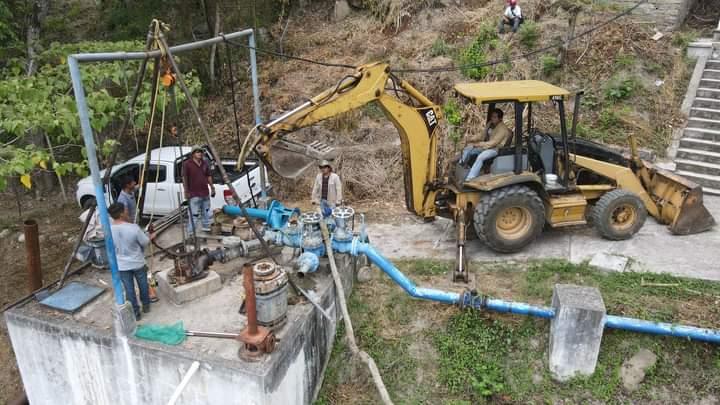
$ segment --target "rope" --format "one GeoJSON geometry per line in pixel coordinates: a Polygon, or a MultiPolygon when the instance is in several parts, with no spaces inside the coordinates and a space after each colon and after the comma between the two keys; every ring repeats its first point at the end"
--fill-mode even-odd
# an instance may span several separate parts
{"type": "Polygon", "coordinates": [[[537,55],[573,42],[577,39],[588,35],[596,31],[629,14],[648,0],[640,0],[631,7],[603,22],[564,41],[560,42],[523,54],[513,57],[495,60],[479,64],[469,64],[457,66],[453,65],[443,67],[431,68],[426,68],[392,69],[393,72],[400,73],[436,73],[463,70],[473,68],[478,68],[492,66],[517,60],[531,57],[537,55]]]}
{"type": "MultiPolygon", "coordinates": [[[[156,91],[151,110],[151,114],[148,134],[146,144],[145,155],[150,154],[150,143],[152,135],[154,119],[156,109],[157,99],[157,94],[159,91],[159,86],[161,75],[158,75],[157,79],[157,83],[155,85],[156,91]]],[[[145,187],[144,183],[145,175],[148,167],[144,167],[140,174],[140,180],[141,194],[142,196],[142,191],[145,187]]],[[[136,223],[139,210],[140,198],[136,203],[136,211],[135,218],[133,218],[133,222],[136,223]]]]}
{"type": "Polygon", "coordinates": [[[227,38],[223,35],[225,34],[220,34],[224,41],[234,46],[240,47],[248,49],[255,50],[256,52],[270,55],[287,59],[294,60],[326,67],[333,67],[351,69],[355,70],[357,67],[352,65],[318,61],[311,59],[287,54],[268,50],[243,44],[227,38]]]}

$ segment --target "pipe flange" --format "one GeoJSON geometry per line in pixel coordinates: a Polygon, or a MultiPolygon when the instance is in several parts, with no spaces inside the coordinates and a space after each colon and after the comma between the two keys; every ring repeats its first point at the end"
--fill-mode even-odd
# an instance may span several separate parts
{"type": "Polygon", "coordinates": [[[273,278],[273,274],[276,270],[276,265],[270,262],[259,262],[253,266],[253,270],[256,280],[261,279],[266,279],[273,278]]]}
{"type": "Polygon", "coordinates": [[[332,210],[332,216],[337,219],[348,219],[353,217],[355,213],[354,209],[351,207],[337,207],[332,210]]]}
{"type": "Polygon", "coordinates": [[[322,217],[319,213],[315,212],[305,212],[307,213],[303,213],[300,217],[300,221],[304,224],[319,224],[322,219],[322,217]]]}

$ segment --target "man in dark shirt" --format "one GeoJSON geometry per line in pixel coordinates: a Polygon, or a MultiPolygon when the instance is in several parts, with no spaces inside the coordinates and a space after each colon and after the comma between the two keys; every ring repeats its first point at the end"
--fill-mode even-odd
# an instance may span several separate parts
{"type": "Polygon", "coordinates": [[[215,190],[208,164],[203,158],[203,149],[199,146],[193,146],[191,153],[191,157],[183,163],[183,183],[185,196],[189,201],[189,212],[188,231],[191,233],[197,220],[194,216],[200,216],[202,223],[202,230],[206,232],[210,231],[211,218],[210,205],[210,196],[215,197],[215,190]]]}

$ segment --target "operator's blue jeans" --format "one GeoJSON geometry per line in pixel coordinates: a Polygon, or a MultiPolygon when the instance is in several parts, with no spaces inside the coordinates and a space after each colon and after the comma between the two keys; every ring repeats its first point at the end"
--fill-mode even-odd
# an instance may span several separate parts
{"type": "Polygon", "coordinates": [[[150,304],[149,289],[147,274],[147,267],[143,266],[141,269],[118,271],[125,292],[125,296],[132,306],[136,316],[140,315],[140,308],[138,304],[135,292],[135,286],[134,281],[136,281],[139,289],[142,305],[147,308],[150,304]]]}
{"type": "Polygon", "coordinates": [[[189,201],[189,214],[188,212],[189,219],[187,228],[189,233],[193,232],[193,228],[198,216],[201,218],[202,226],[205,229],[209,228],[211,223],[210,201],[210,197],[191,197],[189,201]]]}
{"type": "Polygon", "coordinates": [[[323,199],[321,199],[320,204],[321,210],[323,214],[323,217],[328,217],[332,215],[332,211],[335,207],[335,205],[334,204],[330,204],[327,200],[323,199]]]}
{"type": "Polygon", "coordinates": [[[485,150],[480,148],[466,147],[463,152],[461,163],[465,163],[469,160],[471,156],[478,155],[473,165],[467,175],[464,181],[468,181],[471,179],[479,176],[483,166],[484,162],[489,159],[496,157],[498,153],[496,149],[489,149],[485,150]]]}

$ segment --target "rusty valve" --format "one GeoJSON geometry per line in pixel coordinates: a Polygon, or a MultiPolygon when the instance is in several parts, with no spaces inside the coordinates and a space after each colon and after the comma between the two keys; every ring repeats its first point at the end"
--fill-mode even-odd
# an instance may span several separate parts
{"type": "Polygon", "coordinates": [[[247,327],[239,333],[238,340],[244,344],[240,350],[240,356],[244,358],[252,360],[265,353],[270,353],[274,350],[275,344],[275,336],[269,329],[258,325],[257,322],[256,301],[254,283],[254,273],[252,265],[246,264],[243,267],[243,271],[245,295],[245,304],[247,320],[247,327]]]}

